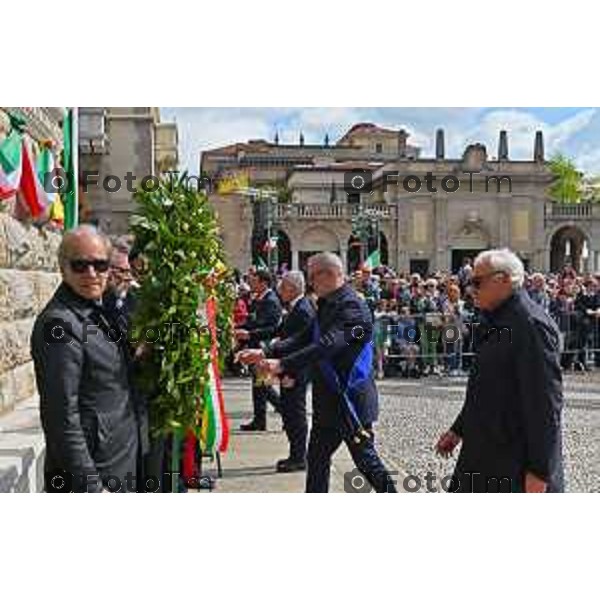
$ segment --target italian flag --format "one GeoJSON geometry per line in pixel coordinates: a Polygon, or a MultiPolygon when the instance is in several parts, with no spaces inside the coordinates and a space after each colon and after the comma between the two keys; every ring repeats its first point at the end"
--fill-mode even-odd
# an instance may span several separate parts
{"type": "Polygon", "coordinates": [[[17,130],[13,130],[0,147],[0,199],[6,199],[19,192],[30,214],[34,219],[44,215],[48,204],[48,198],[39,179],[33,159],[31,149],[23,137],[17,130]]]}
{"type": "Polygon", "coordinates": [[[78,183],[78,112],[76,107],[68,110],[63,123],[63,167],[67,175],[68,183],[68,191],[63,195],[64,215],[64,226],[66,231],[75,227],[79,224],[78,183]]]}
{"type": "Polygon", "coordinates": [[[362,266],[369,268],[375,268],[381,265],[380,251],[377,250],[370,254],[362,266]]]}
{"type": "Polygon", "coordinates": [[[11,133],[0,146],[0,200],[4,200],[16,194],[20,185],[22,168],[22,137],[14,128],[11,133]]]}
{"type": "Polygon", "coordinates": [[[273,236],[268,239],[265,242],[263,246],[263,251],[266,251],[273,250],[278,247],[277,246],[278,242],[278,238],[277,236],[273,236]]]}
{"type": "Polygon", "coordinates": [[[204,395],[204,408],[202,420],[201,436],[200,436],[204,452],[212,455],[215,451],[225,452],[228,446],[229,436],[229,426],[225,411],[224,399],[219,371],[218,362],[216,316],[217,309],[215,297],[209,297],[206,303],[206,310],[208,325],[211,336],[211,357],[208,372],[208,379],[204,395]]]}
{"type": "MultiPolygon", "coordinates": [[[[54,174],[56,166],[55,161],[54,154],[49,144],[45,143],[37,159],[36,168],[38,178],[43,187],[50,174],[54,174]]],[[[49,203],[51,204],[58,198],[58,192],[49,189],[45,192],[49,203]]]]}
{"type": "Polygon", "coordinates": [[[44,215],[49,204],[47,195],[38,177],[31,151],[26,142],[22,142],[22,171],[19,191],[21,192],[22,198],[27,206],[31,215],[34,219],[44,215]]]}

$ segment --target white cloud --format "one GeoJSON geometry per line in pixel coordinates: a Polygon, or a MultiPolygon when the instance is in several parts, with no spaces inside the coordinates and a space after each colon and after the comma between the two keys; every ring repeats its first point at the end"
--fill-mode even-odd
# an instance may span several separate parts
{"type": "Polygon", "coordinates": [[[497,110],[486,113],[478,124],[463,137],[462,146],[471,143],[480,142],[486,144],[489,156],[497,156],[497,148],[499,131],[503,129],[507,131],[509,150],[509,157],[519,160],[531,159],[533,155],[535,132],[541,129],[544,133],[544,138],[546,154],[550,156],[564,149],[565,145],[575,136],[586,128],[596,113],[596,109],[583,110],[553,125],[542,120],[528,109],[515,109],[511,110],[497,110]]]}
{"type": "Polygon", "coordinates": [[[543,130],[547,157],[560,151],[574,158],[580,168],[596,173],[600,172],[600,152],[596,139],[600,140],[600,112],[596,109],[582,109],[554,123],[546,122],[535,109],[433,108],[385,108],[339,107],[305,108],[287,107],[283,108],[189,108],[163,109],[164,119],[176,118],[179,128],[182,167],[195,174],[198,169],[200,151],[254,138],[272,139],[277,129],[282,143],[297,143],[300,131],[304,133],[306,143],[320,143],[327,132],[333,144],[353,123],[367,121],[391,128],[405,127],[411,134],[409,142],[421,147],[423,156],[433,156],[435,131],[439,126],[445,130],[446,154],[450,157],[460,157],[468,143],[482,142],[486,145],[489,156],[496,156],[499,131],[504,128],[508,133],[510,158],[523,160],[532,159],[535,131],[543,130]]]}
{"type": "Polygon", "coordinates": [[[564,145],[580,132],[584,130],[589,126],[597,112],[597,109],[593,108],[579,111],[575,115],[564,120],[550,130],[550,143],[553,151],[557,151],[564,145]]]}

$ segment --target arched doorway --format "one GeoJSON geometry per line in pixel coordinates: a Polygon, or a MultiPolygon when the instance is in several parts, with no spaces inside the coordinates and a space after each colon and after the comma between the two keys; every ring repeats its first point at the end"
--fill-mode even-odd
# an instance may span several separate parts
{"type": "Polygon", "coordinates": [[[366,252],[364,246],[366,245],[360,239],[358,235],[353,233],[348,239],[347,250],[347,264],[348,274],[356,271],[366,259],[379,249],[380,257],[380,265],[389,265],[389,251],[387,238],[383,232],[379,232],[379,241],[374,233],[369,236],[366,246],[366,252]]]}
{"type": "Polygon", "coordinates": [[[573,225],[567,225],[557,230],[553,235],[550,242],[550,270],[553,272],[559,272],[566,266],[571,266],[578,272],[584,271],[588,256],[589,246],[586,234],[577,227],[573,225]]]}
{"type": "Polygon", "coordinates": [[[307,230],[302,236],[298,246],[298,268],[302,270],[306,270],[307,261],[312,255],[323,252],[332,252],[340,255],[340,247],[339,240],[335,233],[325,227],[317,226],[307,230]]]}
{"type": "Polygon", "coordinates": [[[471,211],[465,215],[463,222],[449,241],[449,266],[452,273],[457,273],[461,266],[465,263],[466,259],[472,260],[481,252],[491,248],[491,236],[487,226],[475,211],[471,211]]]}
{"type": "Polygon", "coordinates": [[[290,239],[286,232],[280,229],[272,230],[270,240],[268,232],[265,228],[259,236],[254,236],[252,246],[253,264],[258,266],[262,264],[278,270],[285,264],[289,270],[292,265],[292,251],[290,239]]]}
{"type": "Polygon", "coordinates": [[[388,265],[389,256],[387,236],[381,231],[379,233],[379,240],[378,242],[376,236],[370,236],[368,243],[368,250],[367,257],[377,250],[379,250],[380,256],[380,265],[388,265]]]}
{"type": "Polygon", "coordinates": [[[359,267],[363,259],[362,243],[358,236],[352,233],[348,239],[347,248],[347,269],[349,273],[356,271],[359,267]]]}

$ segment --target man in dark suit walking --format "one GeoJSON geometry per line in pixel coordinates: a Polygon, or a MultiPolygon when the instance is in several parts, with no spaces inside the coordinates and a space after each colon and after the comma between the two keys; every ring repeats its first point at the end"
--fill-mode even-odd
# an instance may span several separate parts
{"type": "Polygon", "coordinates": [[[554,322],[538,304],[534,303],[523,288],[524,270],[521,260],[507,249],[482,252],[476,259],[472,282],[476,292],[476,301],[482,312],[482,322],[474,333],[477,341],[475,361],[469,378],[465,404],[449,431],[442,435],[437,444],[438,453],[447,457],[462,442],[450,491],[471,492],[563,492],[562,425],[563,398],[559,348],[559,332],[554,322]]]}
{"type": "MultiPolygon", "coordinates": [[[[239,342],[246,342],[249,348],[259,348],[260,342],[270,340],[275,336],[281,321],[282,312],[281,305],[276,293],[271,289],[272,279],[270,272],[265,269],[259,269],[249,276],[249,284],[254,297],[250,310],[250,314],[243,329],[237,329],[234,334],[239,342]]],[[[253,420],[240,426],[242,431],[266,431],[267,424],[266,422],[267,402],[270,402],[279,412],[280,406],[279,397],[272,385],[267,382],[263,376],[253,372],[252,398],[253,402],[253,420]]]]}
{"type": "Polygon", "coordinates": [[[67,492],[136,491],[136,458],[138,446],[138,431],[133,403],[130,395],[127,348],[102,305],[102,297],[106,287],[109,267],[110,242],[90,226],[82,226],[65,233],[59,249],[59,262],[64,281],[34,323],[31,344],[40,401],[41,420],[46,442],[45,473],[45,487],[48,492],[67,492]]]}
{"type": "MultiPolygon", "coordinates": [[[[304,295],[305,289],[304,274],[300,271],[288,271],[283,276],[278,287],[278,293],[287,311],[277,337],[270,342],[262,342],[261,349],[247,350],[238,355],[238,360],[245,362],[260,360],[268,356],[276,357],[285,354],[287,348],[295,344],[306,336],[312,334],[316,317],[316,313],[310,300],[304,295]]],[[[289,457],[278,462],[276,467],[278,472],[290,472],[306,470],[306,453],[308,429],[306,409],[306,397],[309,378],[306,370],[295,374],[283,374],[280,378],[280,396],[283,424],[290,446],[289,457]]]]}
{"type": "Polygon", "coordinates": [[[329,488],[331,458],[340,445],[345,442],[359,471],[377,492],[396,492],[394,484],[376,451],[372,427],[378,416],[378,399],[373,373],[372,324],[371,313],[366,304],[345,281],[341,259],[333,253],[323,253],[311,257],[308,266],[310,282],[319,299],[316,325],[313,332],[297,338],[282,350],[282,358],[266,359],[259,363],[259,368],[271,374],[298,373],[310,368],[313,386],[313,419],[308,450],[307,492],[327,492],[329,488]]]}

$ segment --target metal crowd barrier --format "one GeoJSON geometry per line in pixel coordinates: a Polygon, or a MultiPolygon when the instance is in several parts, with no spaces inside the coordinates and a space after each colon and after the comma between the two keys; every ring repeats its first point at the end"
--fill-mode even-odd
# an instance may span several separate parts
{"type": "Polygon", "coordinates": [[[560,332],[561,360],[563,368],[568,369],[572,368],[587,369],[600,367],[600,319],[593,316],[587,315],[580,311],[569,311],[567,312],[558,312],[551,315],[557,324],[560,332]]]}
{"type": "MultiPolygon", "coordinates": [[[[418,377],[430,374],[455,376],[466,375],[470,369],[474,357],[475,337],[478,321],[474,313],[466,313],[460,317],[441,313],[375,316],[374,338],[377,372],[379,377],[399,375],[418,377]]],[[[591,320],[576,311],[552,316],[558,325],[560,333],[561,365],[566,369],[587,370],[600,367],[600,319],[591,320]]]]}

